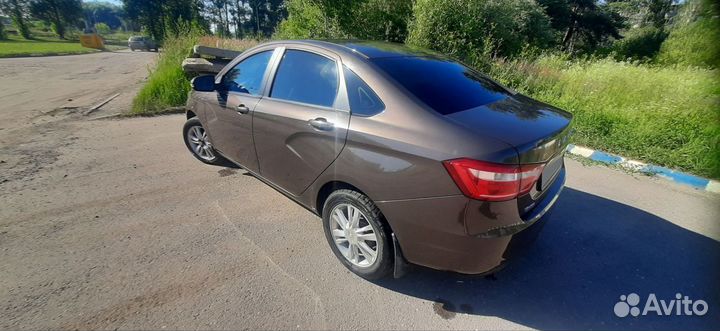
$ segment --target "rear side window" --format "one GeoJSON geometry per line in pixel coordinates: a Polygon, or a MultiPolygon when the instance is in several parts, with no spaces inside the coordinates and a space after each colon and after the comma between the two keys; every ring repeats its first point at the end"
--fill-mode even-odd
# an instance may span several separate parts
{"type": "Polygon", "coordinates": [[[345,80],[347,86],[350,108],[353,115],[364,116],[372,116],[382,112],[385,108],[385,106],[381,100],[365,82],[347,67],[343,67],[345,80]]]}
{"type": "Polygon", "coordinates": [[[418,98],[438,113],[445,115],[489,104],[498,101],[511,94],[501,86],[457,62],[441,59],[425,57],[395,57],[374,59],[374,63],[418,98]]]}
{"type": "Polygon", "coordinates": [[[287,50],[283,56],[277,71],[270,96],[274,98],[304,103],[326,107],[333,107],[338,88],[338,75],[336,62],[323,56],[304,51],[292,50],[287,50]]]}
{"type": "Polygon", "coordinates": [[[261,91],[261,86],[267,66],[274,50],[268,50],[253,55],[243,60],[225,74],[222,79],[221,85],[226,91],[230,91],[255,95],[259,95],[261,91]]]}

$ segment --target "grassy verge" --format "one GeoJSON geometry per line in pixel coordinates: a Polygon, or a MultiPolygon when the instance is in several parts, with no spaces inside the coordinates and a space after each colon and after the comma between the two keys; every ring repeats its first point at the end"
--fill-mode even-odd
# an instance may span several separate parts
{"type": "Polygon", "coordinates": [[[189,83],[190,77],[184,73],[181,66],[182,61],[190,55],[192,49],[195,44],[240,50],[256,45],[258,41],[246,40],[229,40],[212,37],[180,36],[165,41],[163,51],[160,56],[156,67],[151,73],[147,83],[138,94],[134,100],[131,115],[151,115],[176,111],[176,107],[185,105],[190,87],[189,83]]]}
{"type": "Polygon", "coordinates": [[[190,87],[189,82],[189,77],[186,76],[181,67],[182,61],[190,55],[192,48],[198,39],[196,36],[182,36],[175,38],[171,38],[165,41],[163,51],[158,60],[156,67],[151,72],[147,82],[134,99],[131,114],[138,115],[145,115],[162,113],[167,109],[173,107],[181,106],[185,104],[190,87]]]}
{"type": "Polygon", "coordinates": [[[0,40],[0,57],[42,56],[72,54],[78,54],[98,52],[98,50],[86,48],[82,47],[78,41],[72,41],[53,39],[41,37],[31,40],[26,40],[16,36],[10,35],[8,40],[0,40]]]}
{"type": "Polygon", "coordinates": [[[531,62],[523,61],[501,62],[494,64],[491,70],[491,76],[523,93],[572,112],[575,117],[575,128],[574,143],[640,160],[686,171],[699,175],[714,178],[720,178],[720,83],[717,70],[704,69],[692,67],[666,67],[643,65],[607,60],[583,61],[567,61],[560,57],[545,56],[531,62]]]}

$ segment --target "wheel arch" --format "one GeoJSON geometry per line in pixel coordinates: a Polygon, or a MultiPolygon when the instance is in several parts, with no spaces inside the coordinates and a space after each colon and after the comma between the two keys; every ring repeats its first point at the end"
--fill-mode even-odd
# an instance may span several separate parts
{"type": "Polygon", "coordinates": [[[380,210],[382,218],[382,222],[387,226],[391,233],[395,233],[390,223],[386,218],[382,210],[369,195],[359,188],[347,182],[339,180],[333,180],[324,184],[318,191],[315,201],[315,208],[318,215],[322,218],[324,204],[332,192],[343,189],[353,190],[362,194],[369,198],[380,210]]]}
{"type": "Polygon", "coordinates": [[[315,207],[318,214],[322,216],[324,204],[331,193],[337,190],[345,189],[349,189],[363,194],[367,196],[367,194],[355,186],[343,181],[334,180],[326,183],[319,189],[316,196],[315,207]]]}

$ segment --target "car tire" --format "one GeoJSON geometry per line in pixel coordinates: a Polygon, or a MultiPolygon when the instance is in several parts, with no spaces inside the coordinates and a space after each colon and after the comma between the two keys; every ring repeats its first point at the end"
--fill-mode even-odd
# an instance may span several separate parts
{"type": "Polygon", "coordinates": [[[370,280],[376,280],[387,276],[391,273],[393,265],[393,244],[391,240],[390,229],[386,224],[383,216],[375,204],[366,196],[361,193],[352,190],[342,189],[334,192],[326,199],[322,213],[323,227],[326,238],[333,252],[343,265],[358,276],[370,280]],[[359,210],[358,220],[355,225],[350,224],[350,214],[356,215],[359,210]],[[342,214],[348,222],[344,223],[338,212],[342,214]],[[368,229],[368,225],[372,231],[371,235],[368,229]],[[372,257],[372,251],[376,254],[372,257]]]}
{"type": "Polygon", "coordinates": [[[134,48],[130,48],[131,52],[134,52],[136,50],[134,48]]]}
{"type": "Polygon", "coordinates": [[[183,128],[183,138],[186,146],[193,156],[204,163],[214,165],[221,165],[222,161],[224,160],[212,146],[208,138],[207,133],[201,122],[196,116],[187,120],[183,128]]]}

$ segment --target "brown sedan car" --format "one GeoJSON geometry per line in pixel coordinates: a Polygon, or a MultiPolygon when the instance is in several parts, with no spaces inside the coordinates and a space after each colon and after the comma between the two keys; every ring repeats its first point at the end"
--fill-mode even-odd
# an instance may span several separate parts
{"type": "Polygon", "coordinates": [[[572,115],[508,89],[464,65],[437,54],[395,44],[371,42],[279,41],[266,43],[246,51],[215,76],[195,77],[183,133],[186,145],[196,158],[212,165],[229,160],[309,210],[321,216],[326,237],[333,252],[346,267],[364,278],[375,279],[394,272],[397,277],[408,263],[468,274],[482,274],[496,271],[509,257],[527,246],[544,223],[565,182],[564,156],[572,115]]]}

